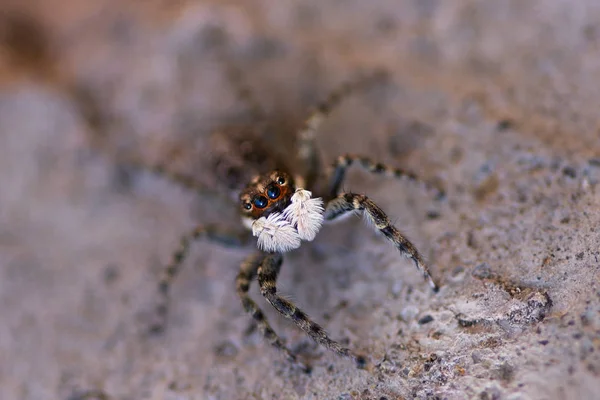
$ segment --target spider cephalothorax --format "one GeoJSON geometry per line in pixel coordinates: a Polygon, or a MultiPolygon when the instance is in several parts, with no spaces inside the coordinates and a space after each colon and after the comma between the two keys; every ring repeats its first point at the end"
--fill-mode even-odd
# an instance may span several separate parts
{"type": "MultiPolygon", "coordinates": [[[[370,172],[398,178],[418,179],[410,172],[373,162],[364,157],[345,155],[337,158],[328,174],[328,182],[324,185],[317,185],[316,180],[323,175],[320,170],[320,160],[316,147],[316,132],[322,122],[335,106],[351,91],[383,75],[375,74],[345,85],[330,95],[307,120],[298,134],[295,156],[296,164],[294,169],[280,168],[265,172],[264,167],[282,164],[265,160],[266,152],[260,152],[259,173],[240,191],[238,206],[241,212],[243,223],[255,235],[257,250],[243,261],[236,279],[236,289],[244,308],[254,319],[260,331],[267,341],[282,352],[292,361],[307,368],[285,344],[273,330],[259,307],[249,296],[250,281],[256,278],[260,287],[260,292],[275,309],[293,322],[315,341],[342,356],[352,359],[360,369],[371,366],[368,358],[357,354],[329,337],[326,331],[293,303],[278,293],[276,284],[284,254],[299,247],[301,243],[314,240],[323,223],[354,212],[362,213],[382,235],[393,244],[400,254],[410,259],[435,291],[439,288],[431,277],[422,256],[413,244],[394,226],[381,208],[365,195],[340,191],[346,170],[353,164],[358,164],[370,172]],[[312,197],[310,187],[328,188],[322,197],[312,197]]],[[[166,324],[169,288],[185,257],[191,240],[204,237],[226,245],[244,245],[249,239],[248,232],[231,233],[215,225],[201,225],[182,237],[180,246],[165,269],[159,285],[162,300],[157,309],[159,321],[152,326],[152,332],[161,332],[166,324]]],[[[252,159],[255,154],[242,142],[237,140],[223,147],[225,156],[240,145],[245,153],[229,162],[218,158],[215,164],[225,177],[245,176],[253,167],[244,168],[242,164],[252,159]]],[[[192,180],[177,175],[165,173],[166,168],[154,168],[192,188],[192,180]]],[[[260,109],[248,95],[249,90],[240,90],[253,105],[254,110],[260,109]]],[[[230,189],[240,182],[229,182],[230,189]]]]}
{"type": "Polygon", "coordinates": [[[267,217],[274,212],[281,212],[290,205],[292,196],[296,189],[291,175],[279,170],[256,176],[241,192],[240,195],[241,209],[243,217],[252,221],[256,220],[261,217],[267,217]]]}

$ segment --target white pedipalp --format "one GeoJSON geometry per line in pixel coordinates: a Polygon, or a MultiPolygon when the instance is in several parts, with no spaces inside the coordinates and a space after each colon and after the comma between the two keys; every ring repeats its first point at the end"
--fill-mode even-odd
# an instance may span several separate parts
{"type": "Polygon", "coordinates": [[[322,198],[311,198],[312,192],[302,189],[297,189],[291,199],[291,203],[283,212],[283,216],[296,228],[301,239],[307,241],[312,241],[322,226],[324,217],[323,216],[324,210],[322,198]]]}
{"type": "MultiPolygon", "coordinates": [[[[276,212],[271,214],[267,217],[262,217],[251,222],[250,227],[254,236],[258,238],[257,242],[257,246],[260,250],[270,252],[287,252],[300,247],[302,241],[312,241],[321,228],[324,219],[323,212],[324,214],[323,200],[320,198],[311,198],[312,192],[302,189],[297,189],[291,199],[291,203],[282,213],[276,212]]],[[[249,223],[248,219],[245,223],[249,223]]]]}
{"type": "Polygon", "coordinates": [[[260,250],[271,252],[288,252],[301,246],[301,238],[297,231],[288,220],[285,219],[281,213],[273,213],[266,217],[262,217],[256,220],[252,225],[252,231],[254,236],[258,237],[257,245],[260,250]]]}

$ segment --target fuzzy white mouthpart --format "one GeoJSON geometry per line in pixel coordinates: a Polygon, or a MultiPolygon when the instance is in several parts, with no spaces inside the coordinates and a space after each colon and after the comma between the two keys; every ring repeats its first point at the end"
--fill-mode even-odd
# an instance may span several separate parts
{"type": "Polygon", "coordinates": [[[252,229],[253,235],[258,237],[257,245],[260,250],[271,252],[288,252],[301,246],[301,238],[297,231],[281,213],[273,213],[266,217],[262,217],[256,220],[252,225],[252,229]]]}
{"type": "Polygon", "coordinates": [[[312,193],[304,189],[298,188],[291,199],[291,203],[283,212],[283,217],[296,228],[300,238],[306,241],[312,241],[320,229],[323,223],[323,216],[324,210],[322,198],[311,198],[312,193]]]}

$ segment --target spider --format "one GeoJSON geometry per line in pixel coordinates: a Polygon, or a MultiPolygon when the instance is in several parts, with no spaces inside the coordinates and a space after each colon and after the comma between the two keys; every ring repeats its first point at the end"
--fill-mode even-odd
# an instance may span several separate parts
{"type": "MultiPolygon", "coordinates": [[[[218,179],[226,183],[232,189],[242,182],[237,199],[243,225],[248,229],[243,232],[230,232],[216,225],[199,225],[190,232],[182,235],[179,246],[162,272],[158,286],[159,299],[149,331],[157,335],[166,329],[170,288],[188,253],[191,242],[203,238],[228,246],[244,246],[255,236],[257,249],[242,262],[235,281],[235,288],[245,311],[251,315],[264,339],[283,354],[294,364],[309,372],[311,367],[299,360],[272,328],[261,309],[249,295],[250,282],[257,279],[261,295],[280,313],[291,320],[317,343],[343,357],[351,359],[358,368],[365,369],[371,366],[368,358],[355,352],[332,339],[324,329],[293,303],[280,295],[277,290],[277,279],[286,253],[299,247],[303,241],[313,241],[323,224],[354,212],[362,213],[371,224],[388,239],[402,256],[410,258],[434,291],[438,290],[419,251],[390,221],[382,209],[365,195],[340,191],[347,169],[356,164],[372,173],[418,181],[417,176],[411,172],[374,162],[367,158],[354,155],[343,155],[337,158],[330,169],[326,186],[318,185],[322,174],[316,141],[317,131],[329,114],[350,94],[382,80],[387,75],[379,70],[346,82],[332,92],[310,114],[297,134],[295,155],[297,168],[289,168],[252,135],[253,131],[245,128],[230,134],[220,130],[217,139],[229,138],[221,153],[228,155],[229,160],[215,157],[213,166],[218,179]],[[250,170],[245,163],[258,164],[258,172],[251,179],[243,176],[250,170]],[[232,160],[231,151],[242,154],[232,160]]],[[[228,73],[241,98],[248,103],[255,119],[262,120],[265,114],[241,79],[239,72],[230,69],[228,73]]],[[[199,186],[193,178],[169,170],[165,163],[149,167],[155,172],[187,187],[201,192],[206,189],[199,186]]]]}

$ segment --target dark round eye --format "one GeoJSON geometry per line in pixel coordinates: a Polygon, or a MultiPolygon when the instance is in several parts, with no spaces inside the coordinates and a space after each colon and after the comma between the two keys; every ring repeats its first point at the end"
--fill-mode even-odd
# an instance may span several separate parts
{"type": "Polygon", "coordinates": [[[245,202],[243,205],[244,209],[249,210],[253,207],[252,206],[251,203],[245,202]]]}
{"type": "Polygon", "coordinates": [[[266,207],[268,203],[268,201],[266,197],[264,196],[256,196],[253,200],[254,205],[258,208],[261,209],[266,207]]]}
{"type": "Polygon", "coordinates": [[[280,185],[282,185],[286,183],[286,181],[284,177],[278,177],[277,179],[277,183],[280,185]]]}
{"type": "Polygon", "coordinates": [[[272,199],[276,199],[280,194],[280,189],[275,185],[270,185],[267,189],[267,193],[268,197],[272,199]]]}

